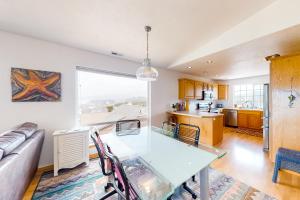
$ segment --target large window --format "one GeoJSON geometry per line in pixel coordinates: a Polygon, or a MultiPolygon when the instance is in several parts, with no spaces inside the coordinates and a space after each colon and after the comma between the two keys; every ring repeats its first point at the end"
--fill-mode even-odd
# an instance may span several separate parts
{"type": "MultiPolygon", "coordinates": [[[[148,116],[147,102],[148,96],[148,82],[137,80],[135,77],[118,75],[93,71],[81,70],[77,70],[78,84],[78,122],[80,126],[87,126],[91,124],[103,123],[125,119],[134,119],[139,118],[142,122],[142,124],[146,124],[148,116]]],[[[110,129],[113,125],[101,125],[102,129],[110,129]]]]}
{"type": "Polygon", "coordinates": [[[260,84],[251,85],[253,84],[248,84],[246,85],[236,85],[234,86],[233,103],[237,105],[242,107],[255,108],[263,108],[263,86],[264,85],[260,84]]]}

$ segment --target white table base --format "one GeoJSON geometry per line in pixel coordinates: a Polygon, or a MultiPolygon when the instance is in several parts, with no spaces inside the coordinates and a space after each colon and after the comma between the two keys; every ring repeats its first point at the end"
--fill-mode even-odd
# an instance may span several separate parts
{"type": "Polygon", "coordinates": [[[203,200],[209,200],[209,183],[208,170],[208,166],[204,168],[199,172],[200,178],[200,199],[203,200]]]}

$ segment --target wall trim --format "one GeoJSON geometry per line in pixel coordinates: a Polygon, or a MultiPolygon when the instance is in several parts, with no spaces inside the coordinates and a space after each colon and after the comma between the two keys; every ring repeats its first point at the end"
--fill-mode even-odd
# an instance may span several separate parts
{"type": "MultiPolygon", "coordinates": [[[[54,170],[54,165],[52,164],[50,165],[48,165],[41,167],[38,168],[36,174],[40,174],[46,172],[48,172],[54,170]]],[[[96,153],[92,154],[90,154],[89,157],[89,159],[93,159],[98,158],[98,154],[96,153]]]]}

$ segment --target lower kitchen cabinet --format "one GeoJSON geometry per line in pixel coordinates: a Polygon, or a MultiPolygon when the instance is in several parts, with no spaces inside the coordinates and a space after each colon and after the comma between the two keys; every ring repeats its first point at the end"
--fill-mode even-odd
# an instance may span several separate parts
{"type": "Polygon", "coordinates": [[[243,128],[258,129],[262,129],[262,111],[254,110],[239,110],[238,113],[238,127],[243,128]]]}
{"type": "Polygon", "coordinates": [[[244,128],[248,128],[248,114],[246,113],[238,112],[238,127],[244,128]]]}

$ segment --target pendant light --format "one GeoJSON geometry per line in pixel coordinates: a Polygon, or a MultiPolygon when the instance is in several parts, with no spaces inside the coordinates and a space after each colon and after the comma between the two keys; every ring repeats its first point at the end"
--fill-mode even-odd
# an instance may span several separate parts
{"type": "Polygon", "coordinates": [[[149,26],[145,26],[145,30],[147,34],[147,56],[144,60],[142,64],[142,66],[137,69],[136,74],[137,79],[141,80],[150,81],[154,81],[156,80],[158,76],[158,72],[155,68],[151,67],[151,60],[149,59],[148,52],[149,48],[148,41],[148,35],[151,30],[151,27],[149,26]]]}

